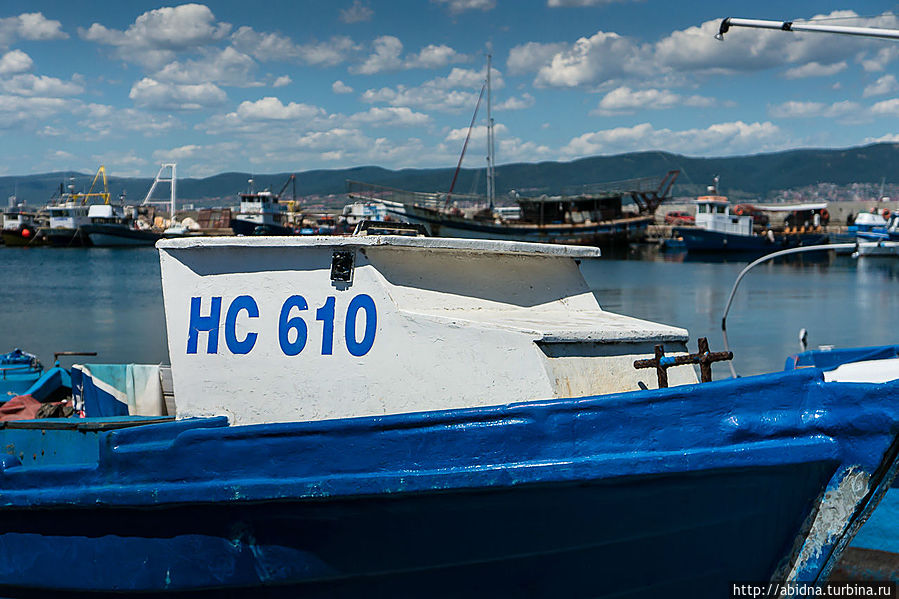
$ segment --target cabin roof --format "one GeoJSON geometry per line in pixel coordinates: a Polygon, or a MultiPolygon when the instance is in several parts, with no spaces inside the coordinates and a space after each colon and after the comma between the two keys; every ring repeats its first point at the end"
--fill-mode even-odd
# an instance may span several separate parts
{"type": "Polygon", "coordinates": [[[493,240],[378,235],[374,236],[339,237],[333,236],[277,236],[182,238],[160,240],[157,244],[158,248],[167,250],[172,249],[206,248],[219,247],[348,247],[346,248],[385,246],[434,250],[477,251],[496,254],[539,255],[551,257],[580,258],[597,258],[601,256],[600,248],[592,247],[493,240]]]}

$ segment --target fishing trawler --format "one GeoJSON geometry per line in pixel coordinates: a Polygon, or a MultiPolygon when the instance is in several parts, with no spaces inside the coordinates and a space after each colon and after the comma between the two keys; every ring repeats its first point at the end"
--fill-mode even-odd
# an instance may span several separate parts
{"type": "Polygon", "coordinates": [[[513,197],[517,208],[496,206],[494,123],[491,110],[491,55],[487,56],[486,76],[452,181],[446,193],[411,192],[357,181],[347,181],[348,196],[359,203],[381,203],[392,218],[422,225],[434,236],[599,246],[619,245],[643,240],[657,208],[669,196],[679,170],[668,171],[663,177],[633,179],[588,186],[580,193],[568,196],[513,197]],[[487,101],[487,143],[486,196],[455,193],[455,186],[485,90],[487,101]]]}
{"type": "Polygon", "coordinates": [[[93,179],[87,193],[75,193],[74,184],[70,182],[67,187],[61,182],[56,201],[52,201],[47,210],[49,217],[49,225],[41,231],[49,244],[55,247],[79,247],[91,245],[90,239],[81,228],[91,222],[89,217],[90,203],[93,199],[101,200],[105,203],[109,204],[109,195],[105,167],[101,164],[93,179]],[[102,175],[102,191],[94,192],[94,187],[102,175]]]}
{"type": "Polygon", "coordinates": [[[240,199],[238,212],[232,219],[230,224],[235,235],[293,235],[294,231],[287,222],[287,205],[280,203],[280,198],[290,183],[294,183],[294,202],[295,200],[295,176],[291,175],[285,183],[280,192],[276,194],[269,190],[255,191],[253,187],[254,183],[253,179],[249,179],[249,188],[247,192],[239,194],[240,199]]]}

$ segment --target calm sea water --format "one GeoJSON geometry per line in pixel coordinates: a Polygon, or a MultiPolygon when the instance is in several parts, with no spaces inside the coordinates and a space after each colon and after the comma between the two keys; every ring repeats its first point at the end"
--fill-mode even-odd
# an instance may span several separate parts
{"type": "MultiPolygon", "coordinates": [[[[53,351],[69,350],[98,352],[95,362],[168,363],[158,255],[154,248],[108,249],[0,248],[0,303],[3,307],[0,348],[3,352],[18,347],[37,354],[47,364],[52,363],[53,351]]],[[[899,260],[884,258],[854,258],[822,254],[816,258],[764,264],[753,270],[742,282],[728,317],[728,335],[737,374],[746,375],[782,369],[786,356],[798,351],[799,329],[809,330],[809,345],[864,346],[899,342],[899,334],[892,330],[891,317],[899,312],[899,260]]],[[[606,310],[686,328],[691,334],[691,350],[699,336],[708,336],[712,351],[723,349],[720,323],[724,306],[738,272],[748,263],[738,259],[726,262],[693,261],[683,254],[664,254],[651,247],[641,247],[582,264],[583,272],[606,310]]],[[[730,376],[726,365],[714,366],[715,379],[730,376]]]]}

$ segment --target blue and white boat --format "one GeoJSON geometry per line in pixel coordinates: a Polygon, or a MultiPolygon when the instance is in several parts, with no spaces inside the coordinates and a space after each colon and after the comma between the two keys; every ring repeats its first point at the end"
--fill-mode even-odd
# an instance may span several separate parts
{"type": "MultiPolygon", "coordinates": [[[[727,197],[717,194],[717,177],[715,185],[709,187],[710,195],[698,197],[694,202],[696,206],[696,221],[695,226],[672,228],[672,235],[678,242],[678,247],[683,247],[690,252],[722,252],[756,254],[765,254],[788,248],[823,244],[828,242],[828,236],[818,227],[807,230],[775,231],[769,228],[763,231],[755,231],[753,216],[732,213],[727,197]]],[[[826,203],[788,206],[764,207],[757,206],[755,209],[780,212],[818,212],[826,210],[826,203]]]]}
{"type": "Polygon", "coordinates": [[[40,378],[43,371],[43,367],[37,356],[23,351],[16,347],[13,351],[0,355],[0,402],[4,402],[12,397],[23,393],[40,378]]]}
{"type": "Polygon", "coordinates": [[[179,238],[158,242],[177,418],[135,409],[125,415],[12,422],[0,429],[0,518],[0,594],[257,590],[307,596],[633,596],[722,596],[738,580],[823,582],[858,529],[890,486],[899,466],[899,382],[846,382],[813,368],[701,384],[686,358],[687,331],[603,311],[581,275],[580,263],[599,257],[596,248],[408,236],[179,238]],[[637,360],[656,360],[657,370],[635,369],[637,360]]]}

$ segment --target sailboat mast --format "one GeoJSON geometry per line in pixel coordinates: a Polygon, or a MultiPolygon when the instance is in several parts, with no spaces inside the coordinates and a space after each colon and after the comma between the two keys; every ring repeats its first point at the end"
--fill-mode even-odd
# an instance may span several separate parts
{"type": "Polygon", "coordinates": [[[489,208],[492,210],[495,204],[495,183],[494,160],[494,123],[492,115],[491,76],[492,55],[488,53],[487,58],[487,161],[487,193],[489,208]]]}

